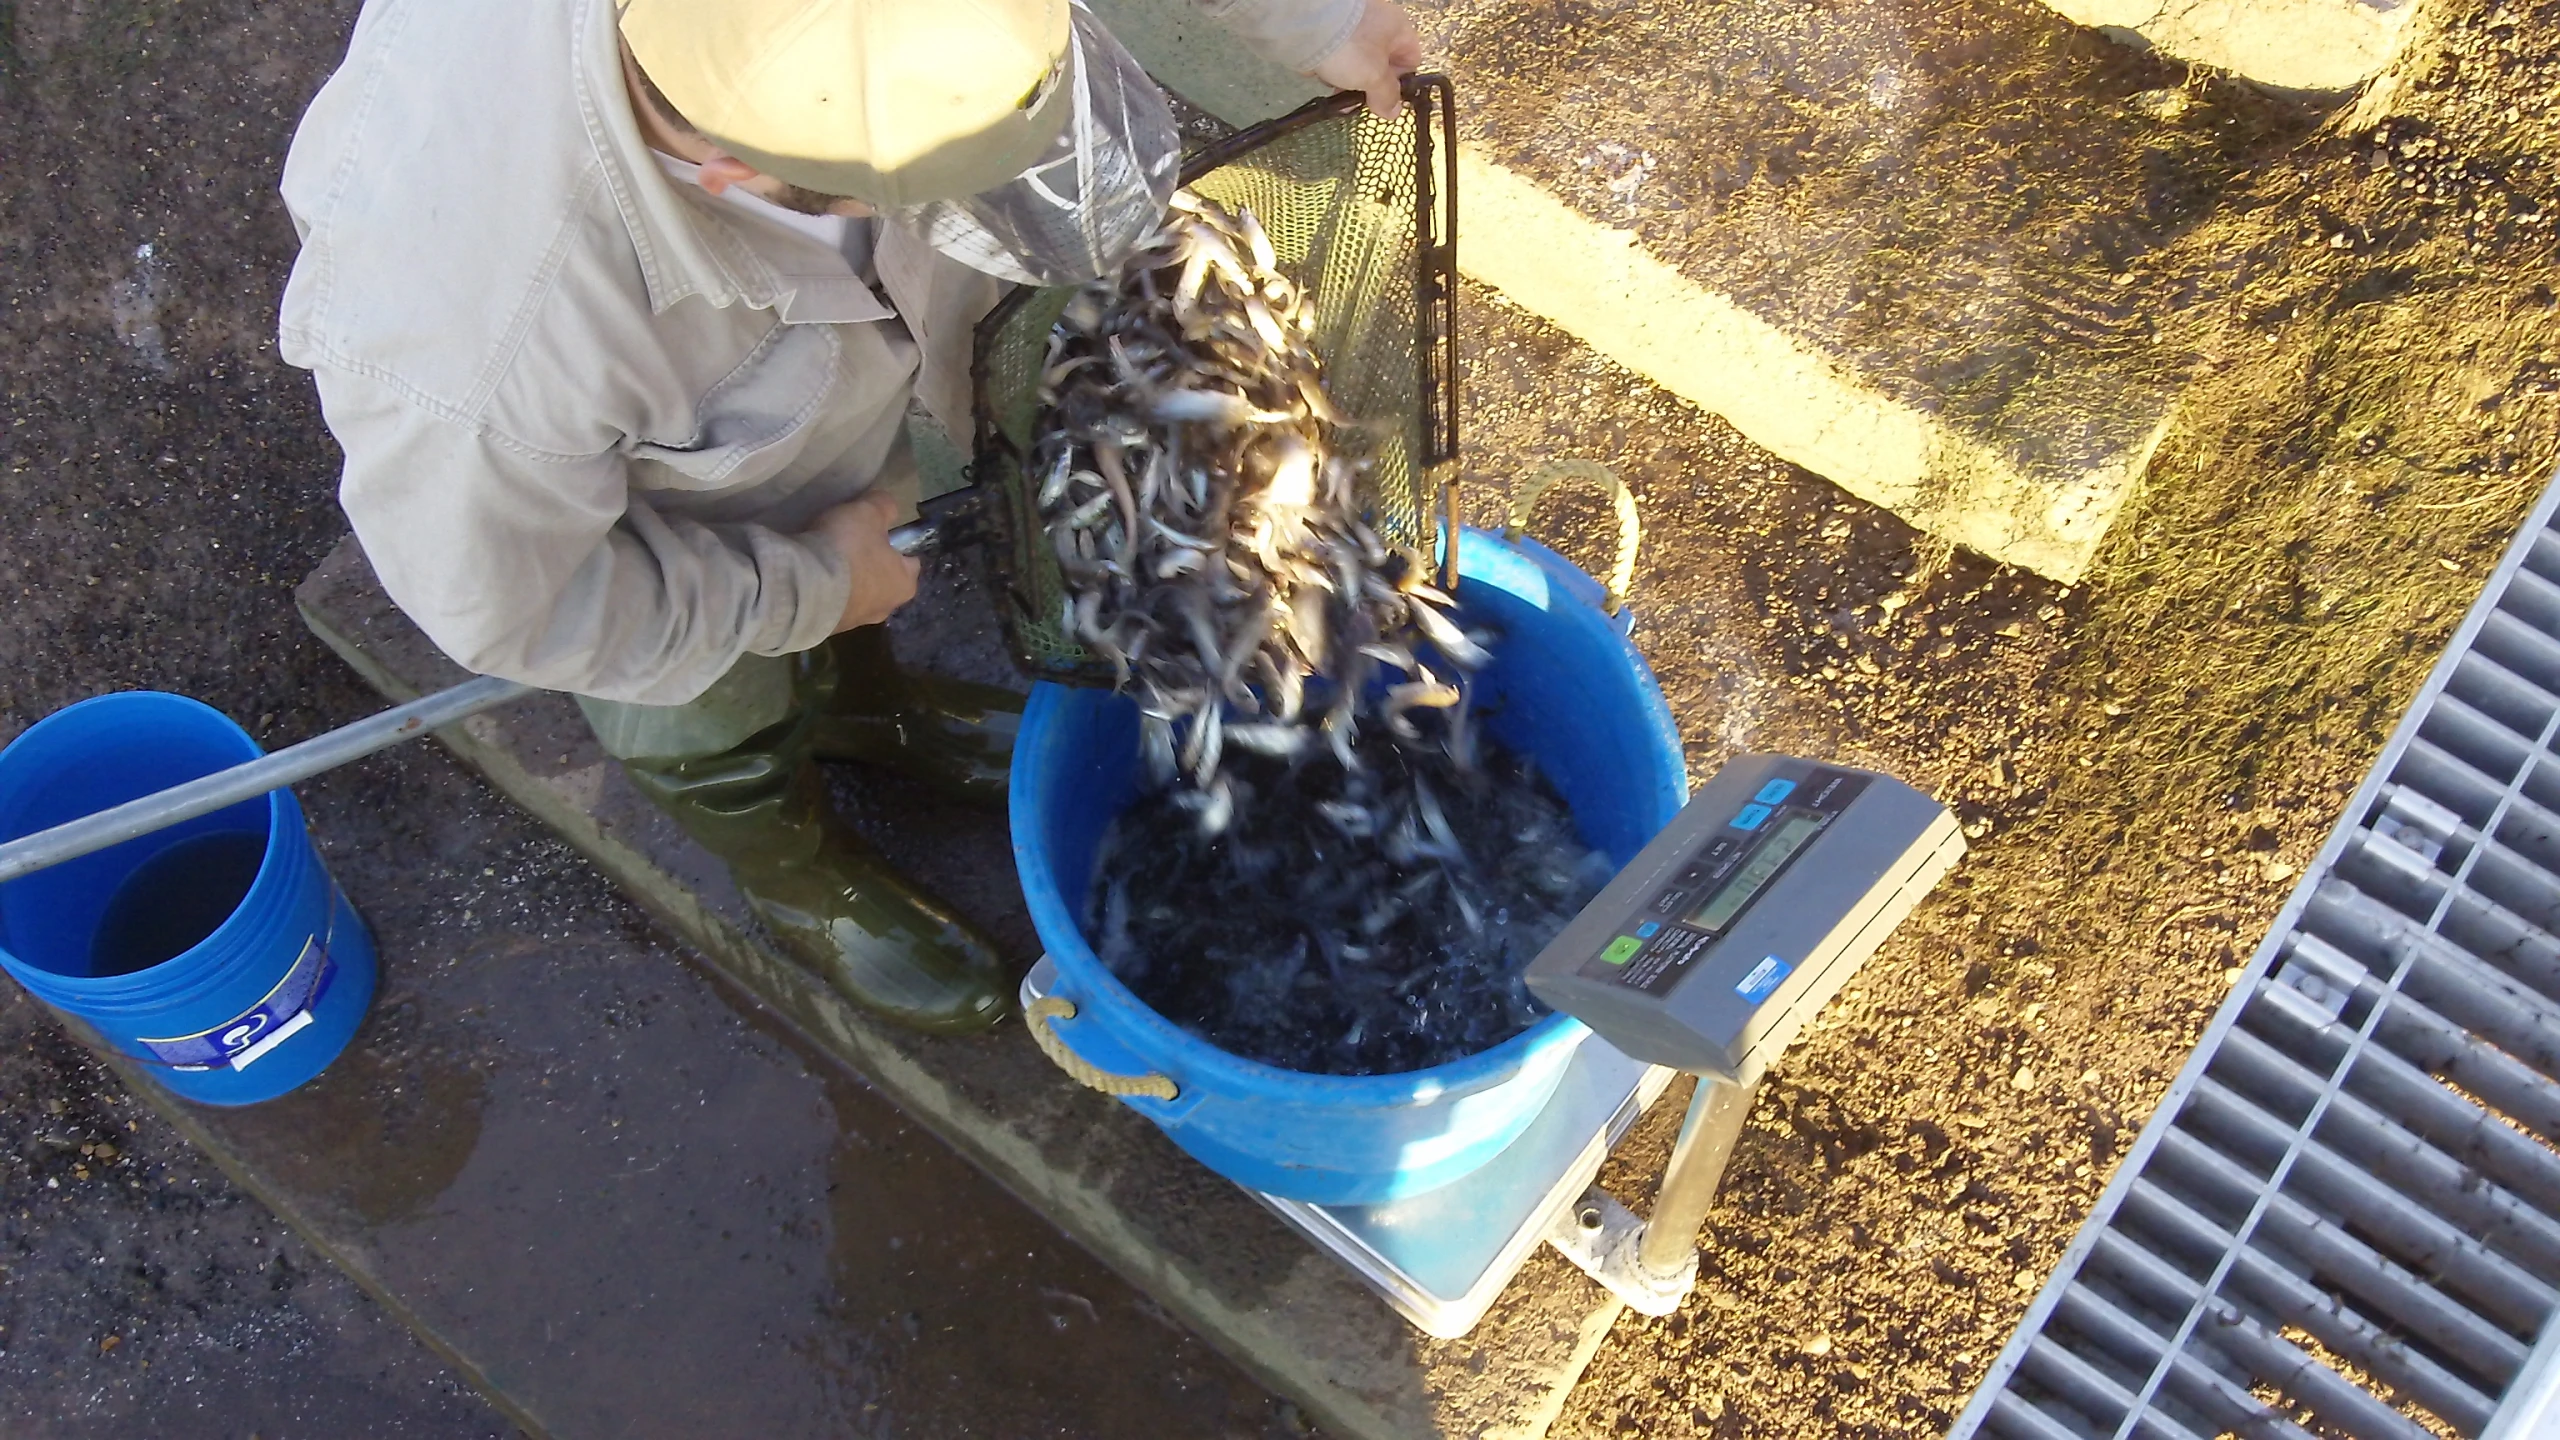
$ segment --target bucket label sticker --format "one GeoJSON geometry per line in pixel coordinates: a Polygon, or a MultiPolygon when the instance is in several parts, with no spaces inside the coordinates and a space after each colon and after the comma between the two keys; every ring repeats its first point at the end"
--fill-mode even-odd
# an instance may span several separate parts
{"type": "Polygon", "coordinates": [[[225,1067],[243,1071],[313,1021],[312,1010],[333,970],[324,936],[312,935],[294,964],[258,1004],[230,1021],[195,1034],[164,1039],[138,1040],[159,1061],[181,1070],[206,1071],[225,1067]]]}

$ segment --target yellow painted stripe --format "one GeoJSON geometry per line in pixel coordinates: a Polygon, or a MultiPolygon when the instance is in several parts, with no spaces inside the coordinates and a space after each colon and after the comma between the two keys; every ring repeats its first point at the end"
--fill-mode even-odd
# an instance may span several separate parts
{"type": "Polygon", "coordinates": [[[2152,448],[2066,486],[2031,485],[1996,453],[1850,376],[1824,355],[1651,256],[1627,233],[1598,224],[1534,183],[1466,146],[1459,156],[1460,268],[1660,387],[1726,419],[1755,443],[1928,530],[1990,556],[2068,582],[2077,580],[2152,448]]]}

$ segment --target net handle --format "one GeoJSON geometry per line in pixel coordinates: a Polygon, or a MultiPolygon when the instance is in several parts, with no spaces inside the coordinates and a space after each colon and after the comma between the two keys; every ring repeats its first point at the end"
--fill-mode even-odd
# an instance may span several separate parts
{"type": "Polygon", "coordinates": [[[1453,87],[1445,76],[1425,73],[1406,77],[1402,91],[1414,119],[1416,180],[1416,251],[1415,284],[1419,396],[1423,408],[1424,442],[1418,459],[1424,470],[1454,465],[1459,457],[1458,423],[1460,383],[1457,350],[1456,297],[1457,153],[1453,87]]]}

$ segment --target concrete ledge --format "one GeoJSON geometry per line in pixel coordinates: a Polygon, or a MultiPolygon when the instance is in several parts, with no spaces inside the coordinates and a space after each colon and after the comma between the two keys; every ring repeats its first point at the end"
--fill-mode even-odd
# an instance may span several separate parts
{"type": "Polygon", "coordinates": [[[2143,395],[2151,426],[2121,448],[2038,483],[1993,439],[1969,435],[1851,371],[1847,359],[1826,353],[1655,258],[1629,232],[1600,226],[1535,184],[1467,146],[1459,158],[1464,210],[1461,268],[1532,312],[1550,318],[1605,356],[1664,389],[1723,417],[1753,442],[1936,535],[1996,559],[2067,581],[2077,580],[2156,449],[2168,423],[2159,396],[2143,395]]]}
{"type": "Polygon", "coordinates": [[[2364,84],[2382,71],[2398,53],[2419,6],[2416,0],[2046,0],[2061,16],[2175,58],[2220,69],[2277,92],[2301,95],[2338,94],[2364,84]]]}
{"type": "MultiPolygon", "coordinates": [[[[1423,1337],[1239,1190],[1182,1156],[1146,1120],[1061,1078],[1016,1026],[973,1040],[932,1040],[876,1025],[764,942],[722,869],[645,802],[596,748],[566,697],[546,696],[466,722],[440,737],[503,793],[554,829],[713,963],[1214,1345],[1346,1440],[1419,1440],[1440,1435],[1539,1440],[1622,1308],[1550,1252],[1541,1252],[1475,1334],[1457,1342],[1423,1337]]],[[[852,814],[914,873],[1011,940],[1026,933],[1001,822],[928,815],[913,794],[848,773],[852,814]]],[[[389,698],[405,699],[464,678],[388,604],[356,545],[347,541],[304,583],[298,598],[311,628],[389,698]]],[[[924,640],[972,671],[989,664],[993,613],[970,612],[962,597],[940,607],[957,632],[924,640]]]]}

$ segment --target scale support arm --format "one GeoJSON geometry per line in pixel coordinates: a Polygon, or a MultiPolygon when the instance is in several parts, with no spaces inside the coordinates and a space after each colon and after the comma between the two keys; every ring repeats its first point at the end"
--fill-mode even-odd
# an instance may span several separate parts
{"type": "Polygon", "coordinates": [[[1699,1266],[1697,1235],[1718,1191],[1727,1162],[1750,1114],[1759,1084],[1701,1073],[1649,1218],[1639,1217],[1596,1184],[1560,1216],[1546,1238],[1565,1256],[1640,1313],[1659,1317],[1675,1313],[1694,1287],[1699,1266]]]}

